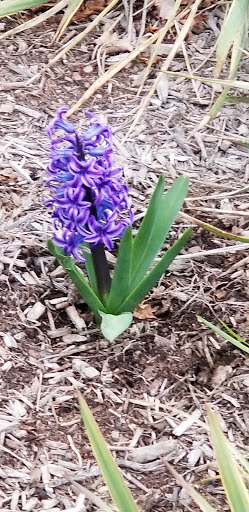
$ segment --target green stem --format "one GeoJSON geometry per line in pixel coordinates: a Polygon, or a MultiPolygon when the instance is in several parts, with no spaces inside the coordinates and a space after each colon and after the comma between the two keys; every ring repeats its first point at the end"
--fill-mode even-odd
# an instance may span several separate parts
{"type": "Polygon", "coordinates": [[[101,301],[105,304],[109,294],[111,286],[111,279],[103,243],[91,247],[92,259],[96,278],[96,282],[98,290],[98,295],[101,301]]]}

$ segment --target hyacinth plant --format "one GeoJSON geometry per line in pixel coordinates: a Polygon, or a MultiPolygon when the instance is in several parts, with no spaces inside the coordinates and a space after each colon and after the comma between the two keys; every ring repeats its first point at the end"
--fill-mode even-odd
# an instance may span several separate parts
{"type": "Polygon", "coordinates": [[[190,228],[167,250],[159,261],[153,266],[154,261],[164,242],[166,236],[182,205],[188,190],[188,179],[181,175],[164,195],[164,179],[160,177],[143,220],[135,235],[132,234],[133,213],[129,203],[128,188],[122,181],[122,169],[114,167],[112,135],[109,126],[101,124],[92,113],[87,112],[90,126],[83,134],[78,133],[74,125],[65,118],[68,107],[61,107],[48,126],[47,133],[51,141],[50,159],[47,169],[47,185],[50,191],[50,196],[45,204],[52,209],[53,239],[48,242],[48,248],[68,274],[81,296],[93,312],[104,336],[110,341],[114,339],[130,325],[134,309],[156,283],[185,244],[191,233],[190,228]],[[105,250],[112,250],[117,240],[120,240],[115,268],[111,278],[105,250]],[[80,268],[74,263],[74,259],[84,264],[88,279],[84,275],[80,268]]]}

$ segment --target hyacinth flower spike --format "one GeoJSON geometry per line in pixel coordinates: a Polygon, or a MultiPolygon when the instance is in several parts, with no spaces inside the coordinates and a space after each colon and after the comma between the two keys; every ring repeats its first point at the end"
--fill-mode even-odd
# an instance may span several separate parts
{"type": "Polygon", "coordinates": [[[52,214],[54,231],[53,240],[68,256],[72,255],[82,262],[86,262],[82,244],[89,244],[92,256],[99,298],[104,302],[110,290],[111,281],[104,248],[111,250],[114,246],[113,239],[121,236],[126,228],[132,221],[132,213],[128,206],[128,199],[127,188],[121,183],[121,169],[114,168],[112,158],[112,139],[110,129],[102,125],[89,112],[90,122],[90,128],[83,135],[79,135],[72,124],[62,117],[68,109],[63,106],[48,126],[47,132],[51,140],[51,147],[50,162],[47,169],[49,178],[47,184],[51,192],[51,196],[46,203],[53,208],[52,214]],[[54,137],[56,130],[62,130],[64,134],[60,137],[54,137]]]}
{"type": "Polygon", "coordinates": [[[179,252],[190,235],[190,230],[186,231],[164,255],[154,267],[150,269],[183,202],[188,188],[188,179],[180,176],[164,196],[164,179],[160,178],[151,199],[147,212],[135,237],[132,236],[133,213],[129,205],[128,188],[122,181],[122,169],[115,167],[113,163],[113,149],[112,134],[109,126],[101,124],[92,113],[87,112],[90,126],[83,134],[78,133],[73,124],[64,117],[68,109],[62,106],[48,126],[47,133],[51,141],[50,159],[47,168],[47,186],[51,193],[45,204],[52,209],[53,239],[48,242],[49,249],[66,271],[87,304],[92,309],[105,337],[111,341],[127,328],[132,319],[132,311],[156,283],[173,259],[179,252]],[[120,240],[117,259],[114,270],[113,278],[111,279],[105,250],[112,251],[116,240],[120,240]],[[79,267],[74,263],[73,258],[85,264],[88,277],[88,282],[79,267]]]}

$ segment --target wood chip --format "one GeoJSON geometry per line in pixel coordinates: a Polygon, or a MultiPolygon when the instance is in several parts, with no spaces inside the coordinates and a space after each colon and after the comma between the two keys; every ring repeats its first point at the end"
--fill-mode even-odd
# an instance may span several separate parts
{"type": "Polygon", "coordinates": [[[80,331],[86,328],[86,324],[83,318],[81,317],[80,316],[75,307],[76,306],[70,306],[66,308],[66,312],[72,322],[79,331],[80,331]]]}
{"type": "Polygon", "coordinates": [[[12,348],[17,348],[17,343],[14,337],[9,333],[0,333],[0,335],[3,339],[4,342],[7,347],[11,349],[12,348]]]}
{"type": "Polygon", "coordinates": [[[44,314],[46,310],[46,306],[39,301],[38,300],[28,312],[26,316],[28,320],[32,321],[36,321],[44,314]]]}
{"type": "Polygon", "coordinates": [[[91,379],[98,377],[100,374],[100,372],[95,368],[91,366],[87,363],[84,361],[75,358],[72,362],[72,367],[73,371],[78,373],[83,377],[85,377],[91,379]]]}
{"type": "Polygon", "coordinates": [[[196,419],[198,419],[201,417],[202,413],[199,409],[197,409],[192,413],[190,418],[188,418],[181,423],[173,430],[173,434],[178,437],[182,435],[192,426],[196,419]]]}
{"type": "Polygon", "coordinates": [[[161,441],[152,445],[137,448],[133,448],[129,453],[129,459],[137,463],[143,463],[152,461],[156,459],[161,456],[165,456],[177,450],[177,441],[168,439],[167,440],[161,441]]]}

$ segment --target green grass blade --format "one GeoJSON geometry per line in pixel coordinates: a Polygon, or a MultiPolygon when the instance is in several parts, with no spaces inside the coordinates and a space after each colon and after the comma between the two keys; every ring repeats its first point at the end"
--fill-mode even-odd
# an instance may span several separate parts
{"type": "Polygon", "coordinates": [[[219,321],[222,325],[232,336],[246,345],[249,345],[249,343],[246,341],[232,330],[232,329],[228,327],[230,326],[226,326],[228,325],[220,319],[219,320],[219,321]]]}
{"type": "Polygon", "coordinates": [[[230,446],[228,441],[224,435],[215,416],[209,407],[207,407],[207,412],[212,442],[218,465],[220,475],[231,510],[231,512],[249,512],[249,494],[240,472],[237,462],[234,460],[230,446]]]}
{"type": "Polygon", "coordinates": [[[134,309],[145,296],[155,285],[158,280],[166,270],[171,263],[181,250],[191,235],[192,233],[192,229],[188,229],[168,250],[156,265],[142,281],[135,288],[118,308],[115,314],[119,314],[123,312],[129,311],[133,311],[134,309]]]}
{"type": "Polygon", "coordinates": [[[119,512],[139,512],[135,502],[124,480],[120,470],[116,464],[97,424],[87,404],[81,395],[79,393],[79,403],[81,415],[85,426],[87,435],[91,444],[93,452],[111,496],[119,512]]]}
{"type": "Polygon", "coordinates": [[[113,313],[124,300],[127,295],[128,295],[130,286],[131,256],[132,258],[132,228],[128,227],[122,236],[118,252],[117,260],[115,265],[109,297],[106,306],[106,311],[109,313],[113,313]]]}
{"type": "MultiPolygon", "coordinates": [[[[232,81],[235,77],[239,67],[243,51],[240,49],[245,47],[246,41],[247,29],[246,31],[247,24],[247,20],[245,19],[233,43],[233,47],[231,57],[229,76],[228,78],[232,81]]],[[[231,87],[224,87],[223,91],[218,97],[212,107],[209,113],[210,117],[213,119],[218,113],[223,104],[226,102],[228,92],[231,87]]]]}
{"type": "Polygon", "coordinates": [[[183,203],[187,193],[189,181],[187,177],[180,176],[173,184],[165,195],[161,199],[161,193],[163,181],[161,179],[153,195],[146,215],[133,242],[132,257],[132,266],[131,281],[134,287],[143,279],[149,269],[160,249],[183,203]]]}
{"type": "Polygon", "coordinates": [[[2,17],[18,13],[27,9],[41,5],[45,3],[45,0],[41,1],[42,0],[4,0],[0,2],[0,17],[2,17]]]}
{"type": "Polygon", "coordinates": [[[179,474],[174,469],[169,463],[165,461],[164,463],[167,468],[172,474],[178,482],[189,494],[200,508],[202,512],[218,512],[195,490],[193,486],[186,482],[183,477],[179,474]]]}
{"type": "Polygon", "coordinates": [[[216,70],[215,77],[219,76],[221,70],[226,60],[229,51],[231,47],[241,31],[241,27],[245,26],[245,23],[248,17],[249,0],[233,0],[227,16],[224,22],[219,36],[217,41],[216,56],[217,62],[216,66],[216,70]]]}
{"type": "Polygon", "coordinates": [[[55,244],[50,240],[49,240],[47,244],[49,250],[52,255],[55,256],[58,261],[63,268],[67,273],[81,296],[85,301],[93,312],[100,310],[105,312],[105,307],[91,288],[88,284],[79,268],[76,266],[70,256],[65,255],[62,249],[61,249],[55,244]]]}
{"type": "Polygon", "coordinates": [[[198,320],[199,320],[203,323],[208,327],[214,331],[212,332],[214,332],[222,337],[222,338],[236,346],[236,347],[249,354],[249,347],[245,345],[241,342],[231,336],[225,332],[220,329],[210,322],[199,316],[197,316],[198,320]]]}
{"type": "Polygon", "coordinates": [[[245,456],[238,450],[234,444],[231,444],[231,450],[234,455],[244,470],[245,478],[248,479],[249,477],[249,462],[245,456]]]}

